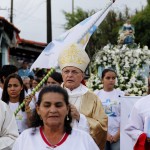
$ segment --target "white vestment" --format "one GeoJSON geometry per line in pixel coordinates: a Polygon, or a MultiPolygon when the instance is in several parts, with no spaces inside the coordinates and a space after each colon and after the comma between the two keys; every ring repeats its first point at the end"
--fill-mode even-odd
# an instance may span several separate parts
{"type": "Polygon", "coordinates": [[[133,142],[134,146],[135,145],[139,137],[143,132],[144,134],[144,127],[145,121],[147,117],[150,117],[150,95],[149,95],[147,96],[146,96],[137,101],[133,107],[133,108],[130,115],[127,126],[125,128],[125,132],[132,138],[133,142]]]}
{"type": "Polygon", "coordinates": [[[46,137],[44,137],[42,132],[40,126],[40,128],[36,128],[35,134],[33,131],[35,129],[31,128],[26,130],[22,133],[21,134],[16,141],[14,145],[12,150],[99,150],[98,146],[96,144],[90,135],[83,131],[77,129],[73,129],[71,134],[66,137],[68,138],[62,140],[61,144],[60,144],[54,148],[49,145],[51,144],[47,141],[46,137]]]}
{"type": "MultiPolygon", "coordinates": [[[[81,98],[88,90],[88,88],[81,84],[80,85],[80,86],[75,89],[71,91],[70,89],[66,88],[65,89],[67,90],[69,97],[69,102],[75,106],[76,106],[76,107],[79,113],[80,111],[81,102],[81,98]]],[[[84,115],[80,113],[80,118],[79,123],[77,120],[73,120],[73,128],[76,128],[81,129],[89,133],[89,126],[86,118],[85,115],[84,115]]]]}
{"type": "Polygon", "coordinates": [[[15,119],[15,118],[12,111],[10,110],[9,106],[2,101],[0,99],[0,150],[11,150],[11,148],[15,140],[19,134],[18,135],[17,125],[15,119]]]}

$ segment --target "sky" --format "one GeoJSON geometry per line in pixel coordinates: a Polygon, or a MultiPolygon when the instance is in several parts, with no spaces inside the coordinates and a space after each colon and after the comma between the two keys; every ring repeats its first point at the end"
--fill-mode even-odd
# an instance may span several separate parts
{"type": "MultiPolygon", "coordinates": [[[[46,38],[47,40],[46,33],[47,28],[46,25],[46,0],[13,0],[14,4],[13,22],[16,27],[20,30],[21,30],[20,35],[21,38],[34,41],[47,43],[46,42],[46,38]]],[[[51,0],[51,5],[52,11],[51,9],[52,17],[52,39],[56,38],[64,32],[65,17],[62,11],[70,12],[71,14],[72,10],[72,2],[74,1],[74,10],[79,7],[86,11],[95,10],[97,11],[105,6],[106,2],[109,2],[109,0],[55,0],[51,0]]],[[[137,8],[139,10],[147,4],[147,0],[115,0],[117,1],[113,4],[112,9],[118,12],[124,10],[126,6],[130,9],[130,13],[134,13],[137,8]]],[[[10,10],[10,6],[11,0],[0,0],[0,16],[5,17],[9,22],[10,10]]]]}

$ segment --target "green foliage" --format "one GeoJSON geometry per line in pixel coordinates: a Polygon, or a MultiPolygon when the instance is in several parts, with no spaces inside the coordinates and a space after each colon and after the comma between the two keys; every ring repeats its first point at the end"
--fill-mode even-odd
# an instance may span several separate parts
{"type": "Polygon", "coordinates": [[[74,14],[63,11],[64,14],[67,21],[67,22],[64,27],[65,27],[66,31],[67,30],[71,28],[86,18],[90,15],[89,12],[85,12],[80,8],[78,8],[74,14]]]}
{"type": "Polygon", "coordinates": [[[132,19],[133,20],[131,20],[134,25],[135,29],[135,41],[136,43],[140,43],[142,45],[140,46],[148,45],[146,46],[150,47],[150,41],[149,43],[150,39],[149,41],[150,37],[149,39],[150,35],[150,7],[149,3],[150,5],[150,0],[148,0],[148,5],[141,11],[136,14],[132,19]]]}

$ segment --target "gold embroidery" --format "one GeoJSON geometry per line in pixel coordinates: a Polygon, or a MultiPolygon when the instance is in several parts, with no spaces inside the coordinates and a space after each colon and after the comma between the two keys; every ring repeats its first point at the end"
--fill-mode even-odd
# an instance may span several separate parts
{"type": "Polygon", "coordinates": [[[89,33],[87,33],[85,37],[80,41],[80,44],[84,45],[88,42],[89,38],[89,33]]]}
{"type": "Polygon", "coordinates": [[[71,63],[82,64],[86,64],[86,63],[83,57],[82,50],[81,50],[74,44],[72,44],[69,48],[65,49],[60,60],[60,63],[63,64],[71,63]]]}

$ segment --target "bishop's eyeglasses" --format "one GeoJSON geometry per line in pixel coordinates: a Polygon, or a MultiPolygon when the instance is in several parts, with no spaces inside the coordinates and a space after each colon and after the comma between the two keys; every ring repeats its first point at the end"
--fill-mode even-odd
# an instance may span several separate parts
{"type": "Polygon", "coordinates": [[[82,73],[82,71],[70,70],[63,70],[62,72],[66,75],[70,74],[71,73],[73,75],[77,75],[81,73],[82,73]]]}

